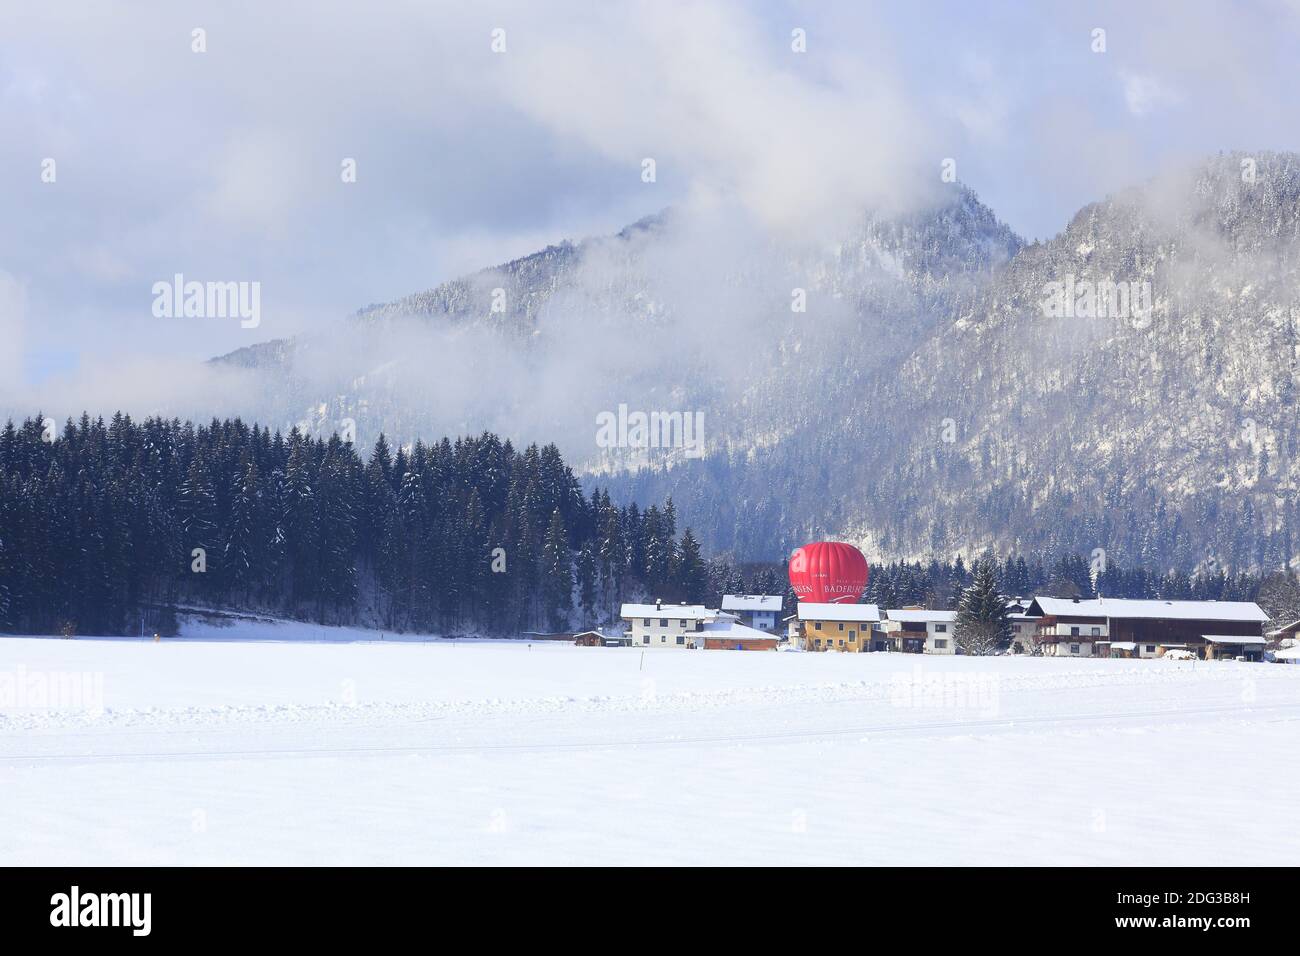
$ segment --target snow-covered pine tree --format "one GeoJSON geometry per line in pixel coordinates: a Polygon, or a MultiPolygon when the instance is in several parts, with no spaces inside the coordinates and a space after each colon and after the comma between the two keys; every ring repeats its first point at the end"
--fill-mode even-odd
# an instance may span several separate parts
{"type": "Polygon", "coordinates": [[[675,572],[675,589],[679,598],[689,604],[697,604],[704,602],[707,580],[705,563],[702,557],[700,547],[692,531],[688,528],[683,534],[678,551],[675,572]]]}
{"type": "Polygon", "coordinates": [[[999,593],[995,563],[991,561],[977,561],[973,567],[971,584],[963,592],[959,601],[954,640],[963,653],[973,656],[987,656],[1011,640],[1011,631],[1003,596],[999,593]]]}

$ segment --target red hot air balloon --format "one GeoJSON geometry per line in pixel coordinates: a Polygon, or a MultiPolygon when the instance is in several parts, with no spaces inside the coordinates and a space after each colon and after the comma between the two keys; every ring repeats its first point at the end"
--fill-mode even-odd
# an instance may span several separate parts
{"type": "Polygon", "coordinates": [[[789,581],[798,599],[812,603],[856,603],[865,589],[868,579],[868,565],[862,553],[851,545],[835,542],[814,542],[794,550],[789,561],[789,581]]]}

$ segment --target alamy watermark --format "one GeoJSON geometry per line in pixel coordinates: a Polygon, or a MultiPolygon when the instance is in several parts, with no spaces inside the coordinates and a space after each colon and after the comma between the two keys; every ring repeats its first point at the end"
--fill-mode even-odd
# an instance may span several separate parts
{"type": "Polygon", "coordinates": [[[704,413],[700,411],[693,412],[671,411],[629,411],[627,404],[619,404],[617,412],[605,411],[596,414],[596,444],[603,449],[682,449],[686,458],[702,458],[704,453],[704,413]]]}
{"type": "Polygon", "coordinates": [[[1129,319],[1134,328],[1143,329],[1150,325],[1153,309],[1152,287],[1150,281],[1126,281],[1078,279],[1072,272],[1061,281],[1046,282],[1043,287],[1043,298],[1040,303],[1044,315],[1049,318],[1112,318],[1129,319]]]}
{"type": "Polygon", "coordinates": [[[27,710],[59,710],[82,711],[96,717],[102,715],[104,708],[104,672],[85,672],[30,670],[20,663],[13,671],[0,671],[0,711],[27,710]]]}
{"type": "Polygon", "coordinates": [[[1000,680],[996,675],[934,672],[926,673],[922,665],[915,665],[911,674],[894,674],[890,686],[890,702],[894,707],[917,709],[946,710],[962,709],[977,710],[982,717],[992,718],[998,716],[1000,709],[1000,680]]]}
{"type": "Polygon", "coordinates": [[[151,290],[154,296],[152,311],[156,318],[239,318],[241,327],[247,329],[260,326],[260,281],[186,281],[182,273],[176,273],[170,282],[161,280],[154,283],[151,290]]]}

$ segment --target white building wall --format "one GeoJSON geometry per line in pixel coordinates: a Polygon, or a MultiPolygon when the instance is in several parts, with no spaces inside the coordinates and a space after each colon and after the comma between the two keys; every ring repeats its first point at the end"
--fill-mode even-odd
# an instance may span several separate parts
{"type": "Polygon", "coordinates": [[[1071,639],[1088,641],[1109,637],[1109,626],[1105,623],[1091,623],[1075,624],[1058,622],[1053,627],[1045,628],[1042,633],[1058,635],[1062,640],[1071,639]],[[1071,635],[1071,628],[1076,628],[1080,631],[1078,635],[1071,635]]]}
{"type": "Polygon", "coordinates": [[[630,619],[633,646],[649,649],[687,649],[697,642],[702,646],[702,630],[698,621],[687,618],[657,617],[648,618],[650,624],[645,623],[647,619],[641,618],[630,619]]]}
{"type": "Polygon", "coordinates": [[[956,649],[952,632],[955,626],[951,623],[937,622],[927,622],[927,633],[923,651],[928,654],[956,654],[956,649]]]}
{"type": "Polygon", "coordinates": [[[1049,656],[1076,657],[1088,657],[1093,656],[1093,645],[1091,641],[1085,638],[1062,637],[1056,642],[1045,645],[1045,653],[1049,656]],[[1071,651],[1074,646],[1078,646],[1078,654],[1071,651]]]}

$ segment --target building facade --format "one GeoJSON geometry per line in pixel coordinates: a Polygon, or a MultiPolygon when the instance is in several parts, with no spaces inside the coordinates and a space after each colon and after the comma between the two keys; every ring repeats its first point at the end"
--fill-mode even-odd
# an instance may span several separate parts
{"type": "Polygon", "coordinates": [[[956,648],[953,638],[956,616],[956,611],[934,610],[919,608],[905,608],[886,611],[881,627],[889,642],[891,650],[907,653],[956,654],[956,648]]]}
{"type": "Polygon", "coordinates": [[[784,598],[779,595],[734,595],[728,594],[723,596],[721,609],[736,616],[744,626],[769,633],[777,632],[784,598]]]}
{"type": "Polygon", "coordinates": [[[1158,657],[1173,649],[1186,650],[1202,658],[1251,655],[1240,650],[1229,656],[1222,648],[1229,647],[1263,649],[1263,626],[1269,618],[1255,602],[1134,600],[1097,598],[1091,600],[1038,597],[1027,607],[1026,616],[1037,621],[1037,637],[1046,655],[1083,657],[1102,656],[1158,657]]]}
{"type": "Polygon", "coordinates": [[[743,651],[776,650],[778,642],[778,635],[746,626],[738,621],[722,618],[704,624],[701,646],[707,650],[739,650],[743,651]]]}
{"type": "Polygon", "coordinates": [[[668,604],[658,600],[655,604],[623,604],[620,615],[627,625],[624,635],[633,647],[660,649],[689,649],[703,646],[704,627],[707,623],[721,620],[736,621],[735,616],[716,609],[710,609],[701,605],[668,604]]]}
{"type": "Polygon", "coordinates": [[[872,650],[874,638],[881,619],[878,606],[865,604],[800,602],[797,607],[795,637],[803,651],[820,651],[862,652],[872,650]]]}

